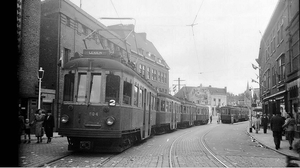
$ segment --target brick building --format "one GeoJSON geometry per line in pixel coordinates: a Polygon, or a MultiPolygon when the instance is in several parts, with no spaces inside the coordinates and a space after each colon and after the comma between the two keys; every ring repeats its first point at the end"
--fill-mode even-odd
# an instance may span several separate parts
{"type": "MultiPolygon", "coordinates": [[[[300,99],[299,94],[300,79],[299,38],[299,0],[279,0],[272,15],[261,40],[260,47],[259,57],[257,61],[259,65],[260,95],[262,102],[263,112],[270,115],[285,111],[294,114],[298,123],[300,123],[300,116],[299,103],[300,99]]],[[[298,126],[296,133],[299,137],[300,130],[300,126],[298,126]]]]}
{"type": "Polygon", "coordinates": [[[35,92],[35,89],[38,85],[38,80],[37,75],[39,67],[39,52],[40,30],[40,24],[41,0],[29,0],[31,1],[17,0],[17,22],[18,44],[18,67],[17,74],[19,90],[19,109],[21,113],[25,118],[29,118],[32,120],[33,115],[37,109],[37,102],[38,96],[35,92]]]}
{"type": "MultiPolygon", "coordinates": [[[[134,63],[137,69],[136,70],[154,86],[160,92],[169,93],[169,67],[154,45],[151,41],[147,40],[146,33],[139,33],[133,32],[128,38],[128,42],[130,45],[131,59],[134,63]]],[[[124,30],[129,30],[133,28],[133,25],[118,25],[108,26],[109,30],[111,30],[115,32],[123,38],[125,38],[128,33],[129,32],[124,30]]]]}

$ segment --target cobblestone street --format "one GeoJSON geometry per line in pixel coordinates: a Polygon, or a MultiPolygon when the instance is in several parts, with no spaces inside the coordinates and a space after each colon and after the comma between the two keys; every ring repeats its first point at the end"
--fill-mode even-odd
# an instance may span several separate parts
{"type": "MultiPolygon", "coordinates": [[[[173,167],[223,167],[223,165],[214,158],[204,147],[202,141],[203,141],[215,156],[221,161],[228,165],[235,167],[285,167],[285,156],[272,150],[260,146],[257,142],[253,142],[251,138],[246,132],[248,122],[233,124],[218,124],[214,121],[212,124],[197,126],[185,129],[180,129],[171,133],[155,136],[147,140],[142,142],[123,152],[118,154],[114,153],[99,153],[71,152],[67,150],[67,141],[66,137],[59,137],[53,138],[52,142],[48,144],[45,142],[37,144],[35,140],[28,144],[20,144],[20,166],[25,167],[49,166],[54,167],[134,167],[170,167],[170,160],[173,167]]],[[[281,152],[286,151],[282,148],[281,152]]],[[[286,143],[286,140],[281,143],[286,143]]]]}

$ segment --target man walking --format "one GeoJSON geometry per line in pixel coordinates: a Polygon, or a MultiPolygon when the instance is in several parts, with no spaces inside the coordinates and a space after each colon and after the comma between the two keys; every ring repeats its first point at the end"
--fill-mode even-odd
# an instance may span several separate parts
{"type": "Polygon", "coordinates": [[[272,117],[270,121],[271,129],[273,133],[273,136],[276,150],[278,150],[280,147],[280,137],[282,133],[282,126],[284,125],[284,121],[281,116],[280,113],[277,113],[276,115],[272,117]]]}
{"type": "Polygon", "coordinates": [[[269,120],[267,116],[265,115],[267,114],[263,114],[263,116],[261,120],[262,120],[263,130],[264,133],[267,133],[267,129],[269,120]]]}

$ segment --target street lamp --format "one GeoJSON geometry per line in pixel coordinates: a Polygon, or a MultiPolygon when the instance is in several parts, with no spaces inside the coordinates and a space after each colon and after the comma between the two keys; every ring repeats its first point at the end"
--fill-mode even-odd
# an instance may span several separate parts
{"type": "Polygon", "coordinates": [[[44,71],[41,66],[39,70],[38,69],[38,74],[39,86],[38,101],[38,109],[40,109],[41,103],[41,85],[42,79],[44,75],[44,71]]]}

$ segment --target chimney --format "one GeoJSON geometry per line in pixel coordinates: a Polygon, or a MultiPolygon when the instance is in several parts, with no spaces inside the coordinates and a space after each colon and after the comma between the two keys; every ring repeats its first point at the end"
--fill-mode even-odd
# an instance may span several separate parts
{"type": "Polygon", "coordinates": [[[208,86],[211,87],[211,85],[208,86]]]}
{"type": "Polygon", "coordinates": [[[146,38],[146,33],[142,32],[144,33],[137,33],[140,35],[144,41],[148,40],[146,38]]]}
{"type": "Polygon", "coordinates": [[[227,93],[227,87],[225,85],[225,93],[227,93]]]}

